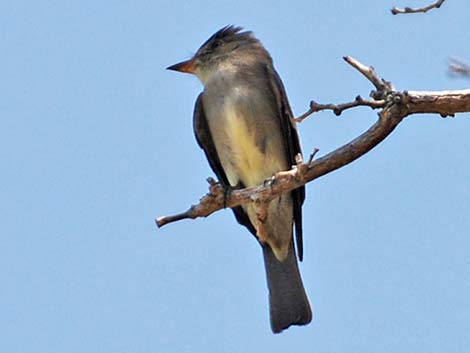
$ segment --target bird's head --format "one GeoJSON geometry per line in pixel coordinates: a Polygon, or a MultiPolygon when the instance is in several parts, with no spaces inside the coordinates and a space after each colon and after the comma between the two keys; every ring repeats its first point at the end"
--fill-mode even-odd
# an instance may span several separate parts
{"type": "Polygon", "coordinates": [[[168,67],[167,69],[196,75],[203,83],[207,81],[208,76],[217,71],[221,64],[228,63],[235,65],[248,61],[256,53],[261,51],[269,56],[260,43],[253,35],[251,31],[242,31],[242,27],[230,26],[225,26],[214,34],[199,48],[194,56],[190,59],[168,67]]]}

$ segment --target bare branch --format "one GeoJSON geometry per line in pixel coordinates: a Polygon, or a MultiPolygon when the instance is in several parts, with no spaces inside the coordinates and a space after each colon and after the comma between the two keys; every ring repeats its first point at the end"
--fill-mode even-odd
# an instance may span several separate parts
{"type": "Polygon", "coordinates": [[[435,9],[440,8],[440,7],[444,2],[446,0],[438,0],[433,3],[427,6],[420,8],[412,9],[414,8],[407,7],[403,8],[393,7],[390,12],[394,15],[400,14],[419,13],[425,13],[432,9],[437,8],[435,9]]]}
{"type": "Polygon", "coordinates": [[[411,91],[405,92],[406,115],[429,113],[436,113],[441,115],[442,117],[453,116],[458,113],[470,112],[470,89],[464,90],[442,91],[429,92],[431,91],[411,91]]]}
{"type": "Polygon", "coordinates": [[[298,124],[314,113],[325,110],[332,110],[337,117],[345,110],[359,106],[368,106],[373,109],[384,108],[386,103],[384,99],[387,94],[393,91],[393,87],[391,83],[384,80],[378,77],[373,67],[364,65],[355,59],[349,56],[346,56],[342,58],[367,78],[375,87],[377,91],[372,91],[370,95],[373,99],[371,100],[365,100],[359,94],[354,101],[340,104],[320,104],[312,100],[310,104],[309,110],[308,110],[300,116],[294,119],[298,124]]]}
{"type": "Polygon", "coordinates": [[[297,123],[301,123],[306,118],[314,113],[325,110],[332,110],[335,115],[339,116],[345,110],[355,107],[362,106],[366,106],[376,109],[385,107],[385,100],[367,100],[363,99],[359,94],[354,101],[340,104],[320,104],[312,100],[310,103],[310,109],[304,113],[300,116],[294,119],[297,123]]]}
{"type": "MultiPolygon", "coordinates": [[[[310,155],[308,162],[308,164],[311,164],[315,156],[319,151],[318,147],[317,149],[316,147],[310,155]]],[[[302,158],[301,154],[299,158],[302,158]]]]}
{"type": "Polygon", "coordinates": [[[175,215],[159,217],[155,220],[156,224],[159,228],[167,224],[175,222],[184,219],[193,219],[201,217],[206,217],[219,209],[224,208],[227,206],[224,187],[220,184],[215,182],[212,178],[208,178],[209,188],[209,193],[204,196],[197,205],[193,205],[187,210],[181,213],[175,215]],[[218,207],[220,202],[222,202],[222,207],[218,207]]]}
{"type": "MultiPolygon", "coordinates": [[[[316,149],[308,161],[304,163],[301,157],[297,159],[297,164],[290,170],[277,173],[269,183],[254,187],[236,190],[227,195],[220,184],[211,183],[209,193],[202,198],[199,204],[191,206],[187,211],[171,216],[161,217],[156,220],[157,225],[161,227],[166,224],[188,218],[206,217],[214,212],[227,207],[233,207],[252,202],[260,209],[256,212],[262,222],[263,216],[263,208],[272,200],[284,193],[295,189],[307,183],[342,167],[361,157],[376,146],[393,132],[393,131],[404,118],[412,114],[433,113],[443,116],[453,116],[457,113],[470,112],[470,90],[428,92],[424,91],[405,91],[401,92],[391,91],[392,84],[377,77],[373,69],[360,63],[351,57],[347,61],[378,87],[377,91],[371,93],[371,97],[383,97],[384,102],[372,101],[373,105],[377,104],[377,108],[383,108],[376,123],[365,132],[350,142],[318,159],[313,160],[313,156],[318,150],[316,149]]],[[[262,231],[262,224],[257,226],[258,231],[262,231]]],[[[333,105],[323,109],[332,109],[333,105]]],[[[364,105],[373,106],[366,104],[358,104],[355,106],[364,105]]],[[[341,109],[341,104],[335,107],[341,109]]]]}
{"type": "Polygon", "coordinates": [[[380,78],[377,75],[374,68],[371,66],[367,66],[361,63],[357,60],[352,57],[348,56],[344,56],[343,58],[346,62],[352,66],[367,78],[375,87],[377,91],[378,95],[370,94],[375,99],[384,98],[380,96],[384,96],[389,92],[393,91],[393,87],[391,83],[380,78]]]}
{"type": "Polygon", "coordinates": [[[449,66],[449,72],[454,75],[464,77],[470,77],[470,64],[466,63],[463,62],[454,58],[452,58],[450,63],[449,66]]]}

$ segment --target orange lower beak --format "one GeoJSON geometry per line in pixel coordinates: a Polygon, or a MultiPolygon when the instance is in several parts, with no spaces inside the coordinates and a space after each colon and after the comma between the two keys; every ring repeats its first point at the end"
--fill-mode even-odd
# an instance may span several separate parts
{"type": "Polygon", "coordinates": [[[167,67],[168,70],[170,70],[187,73],[194,73],[195,69],[195,65],[193,60],[191,58],[190,60],[184,61],[171,66],[167,67]]]}

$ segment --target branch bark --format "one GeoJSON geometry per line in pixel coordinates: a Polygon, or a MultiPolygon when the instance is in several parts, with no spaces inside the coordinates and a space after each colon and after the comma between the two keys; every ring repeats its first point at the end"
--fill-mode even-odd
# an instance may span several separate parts
{"type": "Polygon", "coordinates": [[[335,105],[314,103],[310,110],[297,119],[301,121],[313,113],[322,110],[332,110],[336,113],[360,105],[367,105],[374,109],[381,108],[377,122],[361,135],[343,146],[314,161],[312,156],[305,164],[300,155],[297,159],[297,164],[290,170],[277,173],[269,182],[259,186],[236,190],[227,195],[223,187],[212,179],[208,180],[210,184],[209,193],[204,196],[197,205],[193,205],[186,211],[175,215],[156,218],[157,227],[161,227],[167,224],[184,219],[194,219],[200,217],[206,217],[215,212],[226,207],[233,207],[252,202],[261,207],[283,193],[290,191],[346,165],[357,159],[372,149],[392,133],[404,118],[412,114],[433,113],[443,116],[453,116],[457,113],[470,112],[470,90],[440,91],[435,92],[419,91],[395,91],[391,83],[379,78],[372,67],[366,66],[351,57],[344,57],[346,61],[361,73],[375,86],[376,90],[371,92],[372,100],[357,99],[353,102],[335,105]]]}

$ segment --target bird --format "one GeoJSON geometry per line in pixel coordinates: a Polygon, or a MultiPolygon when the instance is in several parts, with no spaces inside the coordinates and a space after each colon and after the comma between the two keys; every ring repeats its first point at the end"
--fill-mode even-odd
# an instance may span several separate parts
{"type": "MultiPolygon", "coordinates": [[[[210,166],[223,186],[228,190],[256,186],[262,184],[277,172],[288,170],[295,164],[296,155],[301,153],[300,142],[292,111],[282,82],[273,65],[273,61],[269,53],[251,31],[246,31],[241,27],[229,25],[220,29],[204,42],[190,59],[170,66],[166,69],[195,75],[205,87],[196,100],[193,116],[193,127],[197,142],[204,152],[210,166]]],[[[231,208],[236,220],[253,234],[262,248],[269,294],[270,325],[273,333],[279,333],[293,325],[306,325],[312,321],[312,309],[301,278],[296,253],[296,247],[300,262],[303,258],[302,221],[302,208],[305,198],[305,185],[271,200],[267,208],[264,237],[257,233],[257,218],[253,203],[231,208]],[[296,239],[294,246],[294,227],[296,239]]]]}

